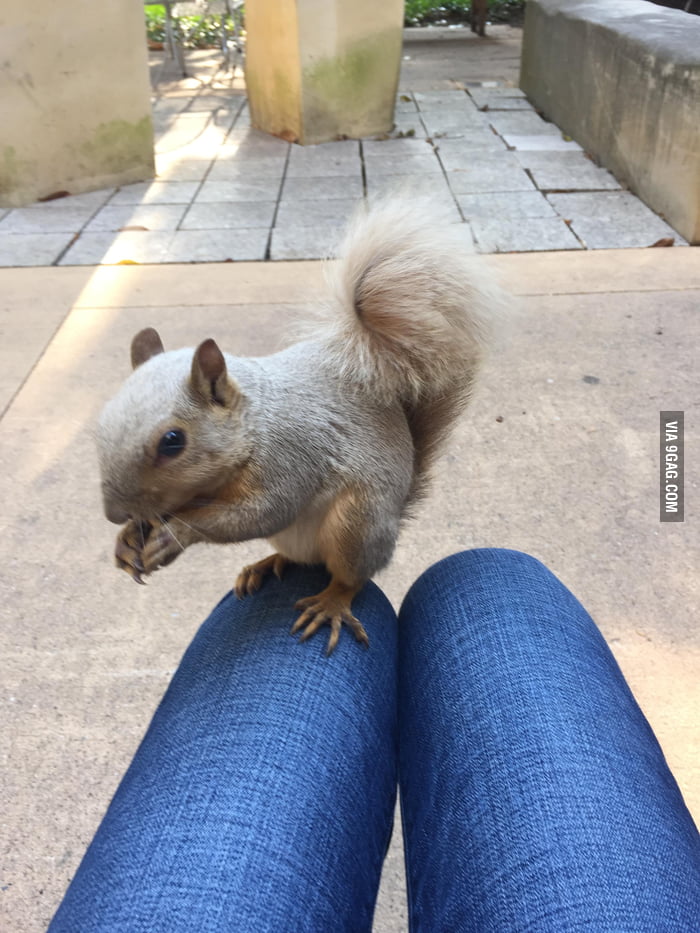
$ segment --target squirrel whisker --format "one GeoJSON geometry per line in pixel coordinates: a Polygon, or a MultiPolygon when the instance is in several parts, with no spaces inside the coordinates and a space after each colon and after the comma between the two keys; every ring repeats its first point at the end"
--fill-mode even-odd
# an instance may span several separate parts
{"type": "Polygon", "coordinates": [[[210,540],[204,531],[192,524],[186,521],[179,515],[175,514],[167,515],[167,526],[173,538],[182,548],[184,551],[185,547],[177,538],[172,530],[172,521],[179,521],[183,526],[201,537],[205,542],[210,540]]]}
{"type": "Polygon", "coordinates": [[[172,538],[179,547],[180,547],[181,551],[185,551],[185,546],[181,542],[175,534],[173,530],[169,521],[165,521],[167,522],[163,522],[163,526],[165,527],[172,538]]]}

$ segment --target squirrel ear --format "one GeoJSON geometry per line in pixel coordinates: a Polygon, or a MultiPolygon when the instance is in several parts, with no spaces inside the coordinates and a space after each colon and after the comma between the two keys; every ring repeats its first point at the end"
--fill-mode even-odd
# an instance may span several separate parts
{"type": "Polygon", "coordinates": [[[164,348],[160,337],[155,329],[149,327],[136,334],[131,343],[131,358],[132,368],[135,369],[153,356],[164,352],[164,348]]]}
{"type": "Polygon", "coordinates": [[[207,401],[230,408],[239,391],[234,382],[229,378],[224,357],[216,342],[210,338],[201,343],[194,353],[191,372],[191,386],[194,392],[207,401]]]}

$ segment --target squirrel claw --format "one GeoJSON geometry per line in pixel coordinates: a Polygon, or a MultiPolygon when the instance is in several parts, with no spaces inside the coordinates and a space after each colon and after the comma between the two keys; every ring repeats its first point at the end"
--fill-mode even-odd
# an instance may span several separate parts
{"type": "Polygon", "coordinates": [[[354,592],[342,584],[332,582],[325,590],[315,596],[304,598],[296,603],[295,608],[304,610],[289,631],[293,635],[303,629],[299,641],[304,642],[316,633],[322,625],[328,624],[331,630],[325,653],[328,657],[337,647],[343,623],[349,628],[356,640],[365,647],[369,648],[369,639],[363,625],[349,610],[354,592]]]}
{"type": "Polygon", "coordinates": [[[244,567],[239,574],[234,585],[234,592],[238,599],[242,599],[256,592],[260,587],[265,577],[271,572],[280,580],[284,570],[289,560],[278,552],[253,564],[244,567]]]}
{"type": "Polygon", "coordinates": [[[150,533],[151,526],[145,523],[140,523],[130,520],[124,527],[117,538],[115,553],[116,566],[129,574],[134,581],[140,584],[146,584],[141,575],[147,573],[142,558],[142,548],[150,533]]]}
{"type": "Polygon", "coordinates": [[[125,571],[137,583],[141,585],[146,585],[146,582],[141,575],[145,572],[143,567],[139,563],[130,564],[123,560],[124,559],[117,558],[116,563],[117,567],[125,571]]]}

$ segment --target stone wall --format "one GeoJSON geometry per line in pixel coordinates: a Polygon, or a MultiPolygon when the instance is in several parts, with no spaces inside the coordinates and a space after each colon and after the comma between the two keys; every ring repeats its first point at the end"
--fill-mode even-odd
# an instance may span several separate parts
{"type": "Polygon", "coordinates": [[[636,0],[529,0],[526,13],[520,85],[534,104],[664,218],[691,243],[700,244],[700,17],[636,0]]]}

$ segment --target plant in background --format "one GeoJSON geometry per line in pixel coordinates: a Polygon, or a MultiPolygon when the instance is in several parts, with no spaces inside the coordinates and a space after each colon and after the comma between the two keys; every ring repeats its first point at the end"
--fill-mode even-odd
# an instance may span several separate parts
{"type": "Polygon", "coordinates": [[[149,43],[160,44],[165,43],[165,25],[166,19],[164,6],[159,4],[144,6],[147,39],[149,43]]]}
{"type": "MultiPolygon", "coordinates": [[[[176,35],[182,46],[189,49],[200,48],[211,48],[220,45],[221,39],[221,26],[222,20],[226,21],[229,32],[233,32],[233,25],[230,18],[217,14],[210,15],[190,15],[173,17],[173,24],[176,35]]],[[[161,4],[150,4],[145,6],[146,32],[149,43],[158,44],[164,43],[166,38],[166,18],[165,7],[161,4]]]]}
{"type": "MultiPolygon", "coordinates": [[[[444,25],[468,25],[472,0],[406,0],[404,19],[406,26],[444,25]]],[[[218,15],[191,15],[174,17],[174,27],[178,38],[185,48],[205,48],[217,46],[220,41],[222,16],[218,15]]],[[[524,14],[525,0],[490,0],[488,16],[491,23],[509,23],[515,25],[521,24],[524,14]]],[[[166,37],[165,25],[166,21],[165,8],[162,4],[150,4],[145,6],[146,29],[148,42],[162,45],[166,37]]],[[[228,26],[233,27],[229,19],[228,26]]]]}
{"type": "MultiPolygon", "coordinates": [[[[410,26],[441,25],[468,25],[471,6],[471,0],[443,0],[439,3],[434,0],[406,0],[405,7],[405,25],[410,26]]],[[[489,0],[489,22],[495,23],[499,22],[517,25],[521,23],[524,15],[525,0],[489,0]]]]}

